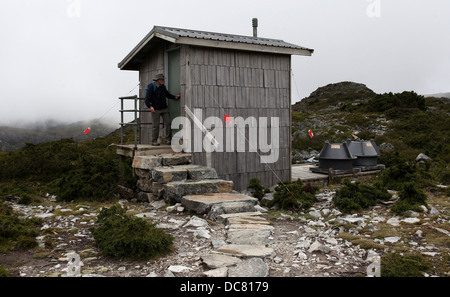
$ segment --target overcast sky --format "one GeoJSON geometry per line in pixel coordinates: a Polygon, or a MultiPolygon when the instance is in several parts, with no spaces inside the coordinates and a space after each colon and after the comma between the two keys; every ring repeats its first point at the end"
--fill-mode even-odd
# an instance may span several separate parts
{"type": "MultiPolygon", "coordinates": [[[[276,38],[316,50],[312,57],[293,56],[293,102],[299,101],[321,86],[342,81],[352,81],[365,84],[377,93],[409,91],[413,90],[420,94],[450,92],[450,0],[283,0],[274,1],[258,0],[230,0],[226,1],[180,0],[161,1],[145,0],[0,0],[0,124],[48,119],[64,120],[71,122],[105,117],[119,120],[119,105],[112,109],[119,97],[128,95],[138,85],[138,72],[119,71],[117,65],[155,25],[245,35],[252,35],[251,19],[255,17],[259,18],[259,37],[276,38]]],[[[131,95],[138,94],[136,89],[131,95]]]]}

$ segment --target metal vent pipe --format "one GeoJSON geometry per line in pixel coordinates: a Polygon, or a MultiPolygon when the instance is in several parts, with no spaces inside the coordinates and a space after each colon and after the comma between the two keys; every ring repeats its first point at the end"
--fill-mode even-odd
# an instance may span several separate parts
{"type": "Polygon", "coordinates": [[[253,28],[253,37],[256,37],[254,38],[258,37],[258,20],[257,18],[253,18],[252,22],[253,28]]]}

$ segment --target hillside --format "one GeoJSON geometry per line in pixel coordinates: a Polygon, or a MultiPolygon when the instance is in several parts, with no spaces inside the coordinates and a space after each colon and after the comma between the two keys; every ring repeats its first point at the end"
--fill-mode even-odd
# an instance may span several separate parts
{"type": "Polygon", "coordinates": [[[91,121],[77,122],[76,123],[68,124],[51,121],[29,124],[28,124],[21,128],[11,127],[0,127],[0,151],[7,152],[17,150],[23,148],[28,143],[37,144],[55,141],[62,139],[72,138],[76,141],[83,141],[105,136],[117,129],[117,126],[107,122],[96,120],[91,121]],[[89,127],[91,128],[91,132],[86,135],[83,133],[89,127]]]}
{"type": "Polygon", "coordinates": [[[429,97],[442,98],[446,98],[450,99],[450,92],[446,92],[448,93],[440,93],[428,95],[425,95],[425,97],[429,97]]]}
{"type": "Polygon", "coordinates": [[[357,104],[362,102],[366,102],[376,96],[376,94],[364,84],[349,82],[343,82],[332,84],[319,88],[308,97],[293,105],[293,111],[298,112],[311,112],[321,110],[337,110],[345,104],[351,103],[352,104],[357,104]]]}
{"type": "Polygon", "coordinates": [[[362,84],[344,82],[323,87],[312,93],[310,97],[304,99],[293,106],[293,154],[295,163],[300,163],[318,154],[326,140],[333,142],[340,142],[350,139],[375,139],[378,144],[393,148],[404,157],[414,160],[419,153],[424,153],[432,158],[445,162],[450,162],[450,147],[449,143],[450,133],[450,99],[431,97],[426,98],[413,92],[377,94],[362,84]],[[311,129],[315,135],[312,140],[307,133],[311,129]]]}

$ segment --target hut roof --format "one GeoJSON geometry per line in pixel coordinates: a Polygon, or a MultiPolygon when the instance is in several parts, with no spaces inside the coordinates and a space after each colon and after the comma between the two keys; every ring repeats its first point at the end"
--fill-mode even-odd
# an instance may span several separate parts
{"type": "Polygon", "coordinates": [[[242,50],[281,54],[292,55],[298,55],[311,56],[314,50],[275,39],[228,34],[184,29],[155,26],[151,32],[132,50],[118,66],[122,70],[138,70],[138,66],[141,64],[146,53],[160,40],[165,40],[175,44],[184,44],[209,47],[242,50]]]}

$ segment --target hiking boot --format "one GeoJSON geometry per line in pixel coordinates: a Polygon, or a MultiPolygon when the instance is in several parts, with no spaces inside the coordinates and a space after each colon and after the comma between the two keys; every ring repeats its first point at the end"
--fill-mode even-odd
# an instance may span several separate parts
{"type": "Polygon", "coordinates": [[[164,145],[171,145],[171,140],[169,139],[164,139],[160,142],[164,145]]]}
{"type": "Polygon", "coordinates": [[[152,145],[153,146],[159,146],[161,145],[157,142],[153,142],[152,145]]]}

